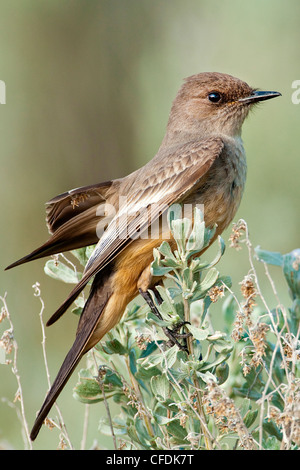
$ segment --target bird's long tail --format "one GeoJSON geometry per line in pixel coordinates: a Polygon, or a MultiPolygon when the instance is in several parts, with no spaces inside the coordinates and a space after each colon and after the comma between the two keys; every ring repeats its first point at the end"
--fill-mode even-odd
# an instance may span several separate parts
{"type": "Polygon", "coordinates": [[[30,435],[31,441],[36,438],[44,421],[55,401],[66,384],[68,380],[84,353],[88,351],[93,346],[93,342],[91,339],[99,321],[100,316],[103,312],[112,293],[112,273],[108,270],[96,276],[93,282],[90,295],[86,303],[79,322],[75,340],[70,350],[67,354],[63,363],[51,387],[37,416],[30,435]]]}

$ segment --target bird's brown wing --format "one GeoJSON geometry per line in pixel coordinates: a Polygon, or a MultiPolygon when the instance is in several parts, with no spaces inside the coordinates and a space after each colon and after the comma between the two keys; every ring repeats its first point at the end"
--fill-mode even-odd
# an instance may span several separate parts
{"type": "Polygon", "coordinates": [[[149,227],[149,213],[146,209],[151,207],[151,224],[161,215],[161,209],[171,206],[173,203],[181,201],[200,184],[201,180],[224,148],[224,144],[221,138],[215,137],[200,142],[187,144],[161,160],[149,162],[152,166],[148,173],[145,167],[141,169],[141,173],[136,175],[137,179],[132,187],[126,203],[118,212],[97,244],[87,264],[83,277],[71,292],[69,296],[47,322],[48,326],[54,323],[70,306],[91,278],[112,261],[126,246],[133,241],[136,231],[140,233],[149,227]]]}
{"type": "MultiPolygon", "coordinates": [[[[13,263],[6,268],[6,270],[30,261],[55,254],[98,243],[99,239],[96,232],[96,228],[99,223],[101,224],[101,205],[105,204],[106,193],[114,182],[109,181],[102,183],[83,187],[71,190],[56,197],[46,203],[46,221],[49,231],[52,235],[48,241],[28,255],[13,263]]],[[[107,225],[107,218],[105,222],[107,225]]]]}
{"type": "Polygon", "coordinates": [[[46,203],[46,222],[50,233],[52,234],[66,222],[76,217],[90,208],[105,202],[107,190],[112,186],[113,180],[73,189],[55,197],[46,203]]]}

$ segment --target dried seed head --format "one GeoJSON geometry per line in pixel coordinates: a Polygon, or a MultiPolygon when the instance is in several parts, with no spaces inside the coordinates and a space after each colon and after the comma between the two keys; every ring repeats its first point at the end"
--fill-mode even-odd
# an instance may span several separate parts
{"type": "Polygon", "coordinates": [[[263,323],[258,323],[257,325],[249,330],[249,337],[253,344],[254,348],[254,354],[252,357],[250,364],[252,366],[255,368],[262,364],[262,359],[265,354],[265,350],[267,346],[266,341],[266,335],[269,330],[269,326],[263,323]]]}
{"type": "Polygon", "coordinates": [[[6,354],[10,354],[12,352],[14,345],[14,339],[12,329],[5,330],[0,340],[0,347],[4,350],[6,354]]]}
{"type": "Polygon", "coordinates": [[[229,238],[230,243],[230,247],[237,249],[235,250],[240,250],[241,248],[240,243],[240,239],[242,235],[242,232],[246,232],[246,225],[244,221],[240,219],[237,223],[233,224],[232,232],[229,238]]]}
{"type": "Polygon", "coordinates": [[[248,450],[254,450],[255,446],[254,441],[243,421],[242,417],[235,405],[232,399],[227,396],[225,391],[212,380],[208,382],[203,402],[206,408],[207,413],[213,417],[221,433],[233,432],[238,434],[240,446],[248,450]]]}
{"type": "Polygon", "coordinates": [[[225,293],[224,292],[224,286],[214,286],[208,291],[208,295],[213,303],[217,302],[217,301],[220,297],[224,297],[225,293]]]}
{"type": "Polygon", "coordinates": [[[146,350],[147,346],[147,344],[151,342],[152,341],[150,336],[142,335],[144,334],[140,334],[135,337],[135,338],[137,345],[141,350],[146,350]]]}

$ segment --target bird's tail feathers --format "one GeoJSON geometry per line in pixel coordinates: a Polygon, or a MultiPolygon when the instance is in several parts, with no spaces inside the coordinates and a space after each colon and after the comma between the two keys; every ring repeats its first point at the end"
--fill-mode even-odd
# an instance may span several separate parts
{"type": "Polygon", "coordinates": [[[91,339],[101,316],[106,306],[108,301],[112,294],[112,274],[108,269],[96,276],[92,284],[90,295],[85,305],[80,318],[75,340],[62,365],[47,395],[34,423],[30,436],[33,441],[36,438],[44,421],[57,398],[83,355],[91,348],[90,344],[94,344],[91,339]]]}

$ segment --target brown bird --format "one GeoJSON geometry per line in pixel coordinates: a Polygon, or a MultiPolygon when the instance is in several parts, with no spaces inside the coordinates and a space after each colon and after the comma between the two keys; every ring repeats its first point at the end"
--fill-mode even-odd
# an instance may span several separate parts
{"type": "Polygon", "coordinates": [[[172,105],[165,136],[157,153],[145,166],[123,178],[72,190],[58,196],[48,202],[46,207],[48,228],[52,236],[44,245],[11,265],[7,269],[38,258],[97,243],[87,264],[82,278],[65,301],[48,321],[47,325],[53,324],[70,306],[92,277],[94,277],[90,292],[79,321],[76,337],[39,412],[31,432],[31,440],[35,439],[46,416],[83,354],[93,347],[106,333],[118,323],[128,303],[140,292],[145,294],[159,281],[151,276],[150,266],[153,259],[153,249],[166,240],[174,247],[174,240],[163,227],[159,237],[151,237],[151,226],[161,218],[165,209],[174,203],[181,203],[190,208],[198,204],[204,204],[204,218],[207,227],[217,226],[214,239],[227,227],[232,220],[240,203],[246,178],[246,159],[241,137],[242,124],[252,106],[257,102],[280,96],[278,92],[257,90],[252,88],[244,82],[229,75],[218,73],[200,73],[185,80],[172,105]]]}

